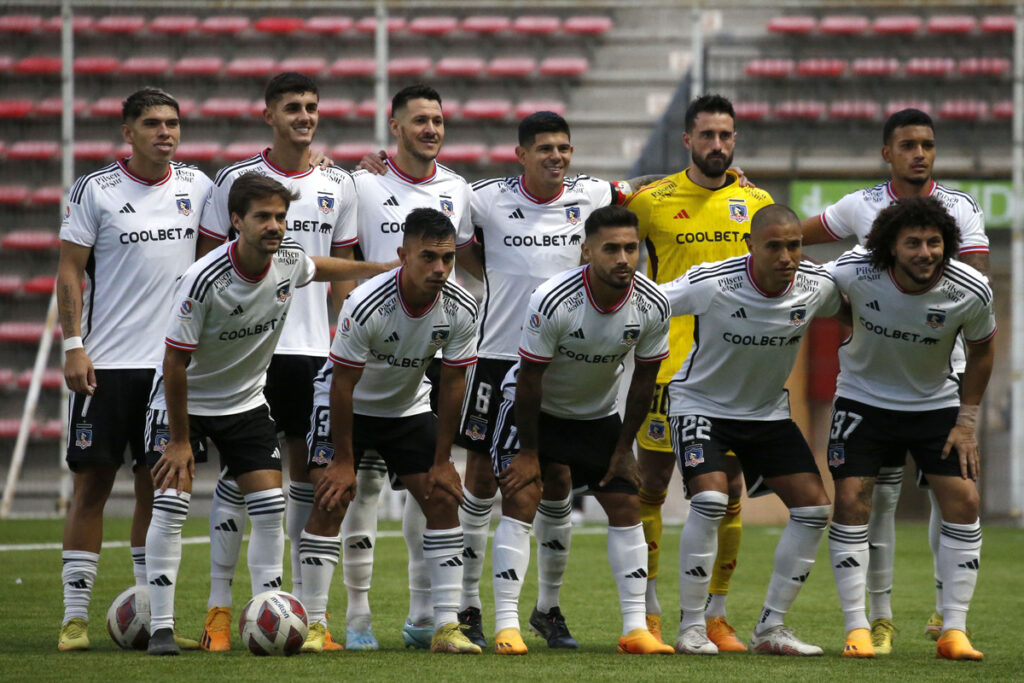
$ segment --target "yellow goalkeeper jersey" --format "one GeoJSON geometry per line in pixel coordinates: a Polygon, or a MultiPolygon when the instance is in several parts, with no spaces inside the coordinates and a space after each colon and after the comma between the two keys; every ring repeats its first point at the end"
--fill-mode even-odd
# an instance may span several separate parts
{"type": "MultiPolygon", "coordinates": [[[[735,174],[727,171],[728,183],[717,190],[709,190],[691,182],[685,170],[639,189],[624,204],[639,217],[639,237],[646,242],[649,257],[648,274],[657,283],[669,282],[683,275],[694,265],[747,254],[747,248],[743,238],[749,231],[751,217],[763,206],[774,203],[770,194],[759,188],[741,187],[735,174]]],[[[660,385],[668,383],[682,365],[693,343],[693,316],[677,316],[670,321],[670,357],[662,362],[657,381],[660,385]]]]}

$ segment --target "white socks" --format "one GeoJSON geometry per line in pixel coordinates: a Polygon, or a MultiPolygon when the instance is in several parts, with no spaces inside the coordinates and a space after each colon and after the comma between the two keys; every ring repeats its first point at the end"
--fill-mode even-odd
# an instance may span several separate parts
{"type": "Polygon", "coordinates": [[[538,587],[537,610],[546,614],[550,609],[559,606],[559,592],[568,562],[572,527],[571,519],[572,507],[572,496],[556,501],[542,499],[539,504],[534,522],[534,528],[538,546],[538,587]]]}
{"type": "Polygon", "coordinates": [[[524,579],[528,568],[530,556],[530,524],[503,515],[495,531],[492,547],[493,586],[495,617],[495,633],[507,628],[520,629],[518,610],[518,603],[524,579]]]}
{"type": "Polygon", "coordinates": [[[360,461],[356,474],[356,495],[349,505],[341,526],[341,535],[343,550],[342,561],[344,580],[348,595],[346,618],[371,615],[368,597],[372,579],[374,548],[376,542],[378,509],[380,494],[387,476],[385,464],[378,454],[368,451],[360,461]]]}
{"type": "Polygon", "coordinates": [[[309,624],[317,623],[326,624],[326,610],[331,582],[340,557],[341,547],[341,537],[325,537],[302,531],[299,543],[300,562],[303,568],[303,593],[301,600],[307,612],[309,624]]]}
{"type": "Polygon", "coordinates": [[[958,524],[942,521],[939,554],[939,564],[943,587],[943,631],[956,630],[966,631],[966,616],[976,585],[980,563],[980,552],[982,544],[982,534],[979,521],[969,524],[958,524]]]}
{"type": "Polygon", "coordinates": [[[821,506],[796,507],[790,509],[790,518],[777,545],[774,557],[774,567],[760,618],[754,633],[762,633],[765,629],[782,624],[785,616],[808,577],[815,562],[815,557],[827,523],[831,505],[821,506]]]}
{"type": "Polygon", "coordinates": [[[869,599],[869,614],[872,621],[879,618],[892,619],[891,595],[895,557],[895,512],[899,498],[903,472],[902,466],[895,468],[881,468],[877,477],[873,491],[872,506],[868,524],[869,558],[867,578],[867,587],[869,599]]]}
{"type": "Polygon", "coordinates": [[[868,629],[870,626],[865,614],[864,599],[869,551],[868,546],[868,525],[844,525],[832,522],[829,532],[829,552],[839,597],[845,620],[845,633],[858,628],[868,629]]]}
{"type": "Polygon", "coordinates": [[[282,585],[284,542],[283,522],[286,503],[282,490],[278,487],[248,494],[244,498],[252,526],[247,557],[253,595],[269,590],[281,589],[282,585]]]}
{"type": "Polygon", "coordinates": [[[461,526],[443,530],[425,529],[423,536],[423,553],[429,572],[435,629],[444,625],[458,622],[457,615],[461,593],[463,568],[462,553],[464,542],[461,526]]]}
{"type": "Polygon", "coordinates": [[[942,522],[941,511],[937,498],[930,486],[927,490],[931,506],[930,511],[928,531],[929,544],[933,558],[933,572],[936,589],[936,614],[942,615],[943,609],[943,587],[939,565],[939,556],[940,538],[942,522]]]}
{"type": "Polygon", "coordinates": [[[173,628],[175,586],[181,558],[181,530],[188,513],[191,495],[185,492],[179,493],[170,489],[163,492],[156,491],[154,495],[152,517],[146,539],[146,557],[151,616],[150,634],[164,628],[173,628]]]}
{"type": "Polygon", "coordinates": [[[142,546],[132,546],[131,551],[133,566],[133,573],[136,586],[148,586],[146,571],[145,550],[145,545],[142,546]]]}
{"type": "Polygon", "coordinates": [[[63,566],[62,571],[62,578],[65,610],[63,624],[73,618],[80,618],[88,620],[88,609],[91,597],[91,592],[97,573],[99,554],[80,550],[63,550],[62,555],[63,566]]]}
{"type": "Polygon", "coordinates": [[[716,491],[703,491],[692,496],[690,503],[690,513],[681,533],[679,574],[680,578],[680,604],[682,619],[679,628],[680,632],[690,627],[705,624],[705,607],[718,541],[717,534],[719,523],[725,515],[728,502],[728,494],[716,491]]]}
{"type": "Polygon", "coordinates": [[[302,579],[300,555],[301,536],[310,515],[314,501],[314,489],[312,483],[292,481],[289,486],[285,517],[286,530],[290,543],[290,555],[292,575],[292,594],[302,600],[302,579]]]}
{"type": "Polygon", "coordinates": [[[426,527],[426,518],[412,494],[406,494],[403,510],[403,536],[406,543],[409,558],[407,567],[410,604],[407,618],[412,624],[421,625],[433,622],[433,605],[431,594],[430,576],[423,553],[423,540],[426,527]]]}
{"type": "Polygon", "coordinates": [[[629,527],[608,527],[607,548],[610,566],[617,586],[623,619],[622,635],[626,635],[633,630],[646,627],[646,610],[645,597],[647,578],[648,547],[644,537],[642,523],[629,527]]]}
{"type": "Polygon", "coordinates": [[[464,539],[463,559],[464,567],[461,609],[470,607],[481,608],[480,593],[480,581],[484,560],[491,517],[491,511],[496,497],[479,498],[463,487],[464,502],[460,504],[458,512],[464,539]]]}
{"type": "Polygon", "coordinates": [[[230,479],[219,479],[213,497],[209,519],[211,576],[211,585],[207,609],[217,606],[229,608],[232,604],[232,584],[245,529],[247,516],[244,498],[235,481],[230,479]]]}

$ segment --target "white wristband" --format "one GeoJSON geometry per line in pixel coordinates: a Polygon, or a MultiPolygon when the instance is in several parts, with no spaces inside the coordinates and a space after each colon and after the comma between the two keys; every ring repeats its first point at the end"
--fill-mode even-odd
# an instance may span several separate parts
{"type": "Polygon", "coordinates": [[[959,410],[956,422],[957,425],[971,430],[975,430],[980,410],[980,406],[976,405],[967,405],[961,404],[959,410]]]}
{"type": "Polygon", "coordinates": [[[73,337],[65,338],[63,341],[63,351],[66,353],[71,350],[85,348],[81,336],[75,336],[73,337]]]}

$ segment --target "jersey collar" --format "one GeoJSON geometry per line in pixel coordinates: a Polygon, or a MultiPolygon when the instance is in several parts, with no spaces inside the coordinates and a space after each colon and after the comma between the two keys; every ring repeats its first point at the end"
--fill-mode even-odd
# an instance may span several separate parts
{"type": "Polygon", "coordinates": [[[235,240],[228,245],[228,256],[235,272],[245,283],[254,284],[261,282],[268,272],[273,259],[267,264],[267,266],[264,271],[257,277],[253,278],[245,274],[239,266],[237,260],[237,254],[236,256],[238,242],[235,240]]]}
{"type": "Polygon", "coordinates": [[[128,169],[127,164],[131,157],[126,157],[116,162],[123,174],[133,181],[140,184],[148,186],[154,186],[161,185],[168,181],[172,174],[172,167],[168,165],[167,173],[161,178],[155,180],[151,180],[143,178],[134,174],[128,169]]]}
{"type": "Polygon", "coordinates": [[[405,301],[401,291],[401,273],[404,267],[399,267],[395,273],[396,287],[398,299],[405,314],[411,318],[421,318],[430,312],[441,298],[440,291],[437,296],[427,307],[417,313],[412,311],[405,301]]]}
{"type": "MultiPolygon", "coordinates": [[[[898,201],[901,197],[897,195],[892,187],[891,181],[886,181],[885,185],[886,191],[892,201],[898,201]]],[[[932,178],[931,184],[927,193],[926,196],[932,196],[937,188],[937,182],[932,178]]]]}
{"type": "Polygon", "coordinates": [[[314,169],[313,166],[303,171],[293,172],[289,172],[276,166],[269,158],[269,154],[270,148],[268,147],[262,151],[260,155],[265,165],[272,171],[280,176],[292,178],[300,178],[308,175],[312,173],[314,169]]]}
{"type": "Polygon", "coordinates": [[[784,296],[792,289],[795,279],[788,284],[783,290],[773,293],[764,290],[756,281],[752,268],[752,259],[749,254],[746,258],[746,275],[752,287],[757,293],[766,298],[776,298],[784,296]]]}
{"type": "Polygon", "coordinates": [[[616,312],[621,309],[630,298],[633,292],[635,279],[631,281],[627,290],[619,301],[609,308],[602,308],[596,301],[589,286],[589,272],[590,266],[588,265],[581,268],[581,273],[586,293],[589,301],[593,308],[599,313],[604,314],[608,314],[616,312]]]}
{"type": "Polygon", "coordinates": [[[899,292],[911,296],[915,296],[924,294],[932,290],[944,275],[945,267],[943,263],[937,270],[933,280],[927,286],[920,290],[914,291],[909,291],[902,288],[895,277],[891,266],[887,271],[890,280],[899,292]]]}
{"type": "Polygon", "coordinates": [[[410,184],[424,184],[434,179],[437,174],[437,165],[435,160],[433,170],[428,176],[421,178],[417,178],[406,173],[401,170],[395,162],[390,158],[385,159],[385,163],[391,171],[400,179],[410,184]]]}
{"type": "Polygon", "coordinates": [[[521,194],[531,202],[537,204],[549,204],[560,198],[564,193],[564,184],[560,188],[557,194],[551,197],[542,199],[530,193],[527,189],[524,180],[524,176],[520,175],[518,179],[518,184],[521,194]]]}

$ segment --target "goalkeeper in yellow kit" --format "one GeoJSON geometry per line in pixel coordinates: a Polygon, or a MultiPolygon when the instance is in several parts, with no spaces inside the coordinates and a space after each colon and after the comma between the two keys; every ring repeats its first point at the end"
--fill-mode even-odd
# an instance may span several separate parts
{"type": "MultiPolygon", "coordinates": [[[[626,205],[639,216],[640,239],[645,241],[649,257],[649,277],[662,284],[682,276],[692,265],[717,261],[748,253],[743,237],[749,232],[750,219],[760,207],[774,203],[770,195],[759,188],[740,186],[739,176],[730,170],[736,138],[733,107],[726,98],[716,95],[705,95],[691,102],[685,115],[684,143],[691,153],[692,166],[642,188],[630,197],[626,205]]],[[[640,490],[641,517],[648,548],[647,628],[661,639],[661,609],[657,599],[656,590],[662,528],[661,510],[675,463],[667,423],[668,384],[689,353],[694,340],[693,317],[673,317],[670,330],[670,357],[662,362],[649,414],[637,435],[642,486],[640,490]]],[[[730,459],[727,514],[719,522],[718,553],[710,584],[706,618],[708,636],[721,651],[746,651],[746,647],[725,620],[725,600],[731,576],[735,568],[741,536],[740,503],[744,480],[738,463],[730,459]]]]}

